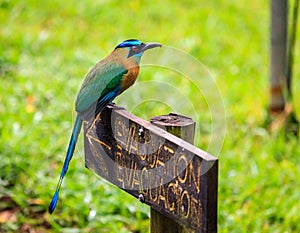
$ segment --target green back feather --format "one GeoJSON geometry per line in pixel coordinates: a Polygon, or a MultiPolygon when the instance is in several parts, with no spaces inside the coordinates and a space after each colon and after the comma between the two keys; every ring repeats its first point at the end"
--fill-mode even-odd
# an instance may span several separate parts
{"type": "Polygon", "coordinates": [[[76,103],[75,102],[76,111],[80,113],[85,111],[100,98],[106,95],[110,91],[114,89],[118,86],[121,85],[121,81],[123,77],[123,75],[127,73],[127,71],[122,65],[109,62],[107,62],[105,58],[89,71],[83,83],[77,96],[76,103]]]}

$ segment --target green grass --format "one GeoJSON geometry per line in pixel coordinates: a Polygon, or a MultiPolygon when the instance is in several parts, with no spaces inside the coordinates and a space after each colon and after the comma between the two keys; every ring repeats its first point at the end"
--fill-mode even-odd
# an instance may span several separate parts
{"type": "MultiPolygon", "coordinates": [[[[82,145],[77,150],[63,185],[56,212],[50,216],[46,211],[58,178],[72,127],[74,99],[83,77],[90,67],[106,55],[121,41],[128,38],[138,38],[144,41],[156,41],[185,51],[201,61],[212,73],[222,94],[226,112],[226,137],[219,158],[219,187],[218,224],[220,232],[300,232],[300,156],[299,142],[294,138],[286,140],[282,130],[272,134],[264,127],[269,97],[269,1],[193,1],[120,1],[116,3],[108,1],[36,1],[32,0],[22,1],[1,0],[0,5],[0,168],[0,232],[28,232],[28,228],[40,232],[149,232],[149,209],[125,193],[94,175],[84,167],[82,145]],[[11,214],[10,218],[5,217],[7,213],[11,214]]],[[[146,119],[156,115],[168,113],[173,107],[157,102],[135,104],[135,96],[126,96],[127,108],[133,108],[134,114],[146,119]]],[[[298,101],[300,97],[300,62],[299,46],[300,28],[298,24],[298,36],[295,61],[294,106],[299,120],[300,108],[298,101]]],[[[188,88],[178,81],[170,79],[171,84],[184,92],[195,105],[198,99],[193,99],[193,87],[188,88]]],[[[210,115],[200,107],[198,125],[205,127],[210,115]]],[[[141,74],[139,82],[151,80],[151,72],[157,71],[151,70],[141,74]]],[[[153,89],[144,92],[147,99],[161,95],[153,89]]],[[[199,139],[198,144],[205,149],[205,134],[203,140],[199,139]]],[[[189,114],[188,110],[181,113],[189,114]]],[[[159,79],[159,74],[153,78],[159,79]]]]}

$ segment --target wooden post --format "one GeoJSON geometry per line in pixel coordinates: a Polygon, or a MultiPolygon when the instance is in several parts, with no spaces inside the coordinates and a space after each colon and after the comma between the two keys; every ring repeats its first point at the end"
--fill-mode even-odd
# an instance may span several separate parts
{"type": "MultiPolygon", "coordinates": [[[[168,115],[159,116],[151,118],[151,123],[184,140],[194,145],[195,122],[190,118],[172,113],[168,115]]],[[[192,229],[190,229],[169,218],[152,208],[151,209],[151,221],[150,225],[151,233],[185,233],[196,232],[192,229]]]]}
{"type": "Polygon", "coordinates": [[[85,165],[91,170],[123,190],[134,196],[140,201],[152,207],[151,232],[179,232],[190,232],[213,233],[217,232],[217,200],[218,178],[218,159],[206,152],[192,145],[194,136],[195,124],[190,118],[173,114],[152,119],[153,124],[131,114],[124,109],[110,104],[91,122],[85,122],[84,131],[85,165]],[[187,140],[183,140],[160,128],[162,128],[187,140]],[[154,214],[154,210],[162,214],[154,214]]]}
{"type": "Polygon", "coordinates": [[[284,88],[286,88],[286,62],[287,40],[287,0],[271,0],[271,51],[270,74],[271,94],[270,107],[269,105],[271,115],[277,115],[283,112],[285,107],[284,88]]]}

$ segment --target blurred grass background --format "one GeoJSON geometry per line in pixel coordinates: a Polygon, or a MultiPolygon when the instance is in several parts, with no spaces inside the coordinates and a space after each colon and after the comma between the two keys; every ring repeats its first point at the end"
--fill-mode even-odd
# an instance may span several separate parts
{"type": "MultiPolygon", "coordinates": [[[[84,76],[90,67],[110,52],[119,42],[129,38],[138,38],[144,41],[157,41],[183,50],[200,60],[212,73],[223,96],[226,110],[227,132],[223,147],[219,157],[219,187],[218,220],[219,232],[300,232],[300,153],[299,142],[291,136],[287,141],[282,131],[270,134],[265,127],[269,94],[269,1],[224,0],[216,1],[96,1],[88,0],[84,1],[32,0],[18,1],[0,0],[0,171],[0,232],[149,232],[149,209],[125,193],[94,175],[84,167],[82,156],[74,156],[63,186],[56,212],[51,216],[46,212],[60,172],[71,130],[75,96],[84,76]]],[[[300,84],[299,23],[295,54],[294,105],[298,119],[300,115],[300,84]]],[[[167,113],[168,109],[144,105],[133,113],[144,118],[167,113]]],[[[149,90],[146,95],[160,95],[154,90],[149,90]]],[[[204,118],[207,113],[199,109],[204,118]]],[[[80,154],[82,145],[76,153],[80,154]]]]}

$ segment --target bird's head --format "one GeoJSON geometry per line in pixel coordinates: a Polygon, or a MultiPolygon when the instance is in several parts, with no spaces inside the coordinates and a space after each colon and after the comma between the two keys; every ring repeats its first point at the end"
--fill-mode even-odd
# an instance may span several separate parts
{"type": "Polygon", "coordinates": [[[151,49],[156,47],[160,47],[162,46],[161,44],[152,42],[148,43],[144,43],[139,40],[135,39],[130,39],[122,42],[118,45],[117,46],[114,51],[125,55],[127,59],[132,58],[138,62],[140,61],[141,57],[146,50],[151,49]]]}

